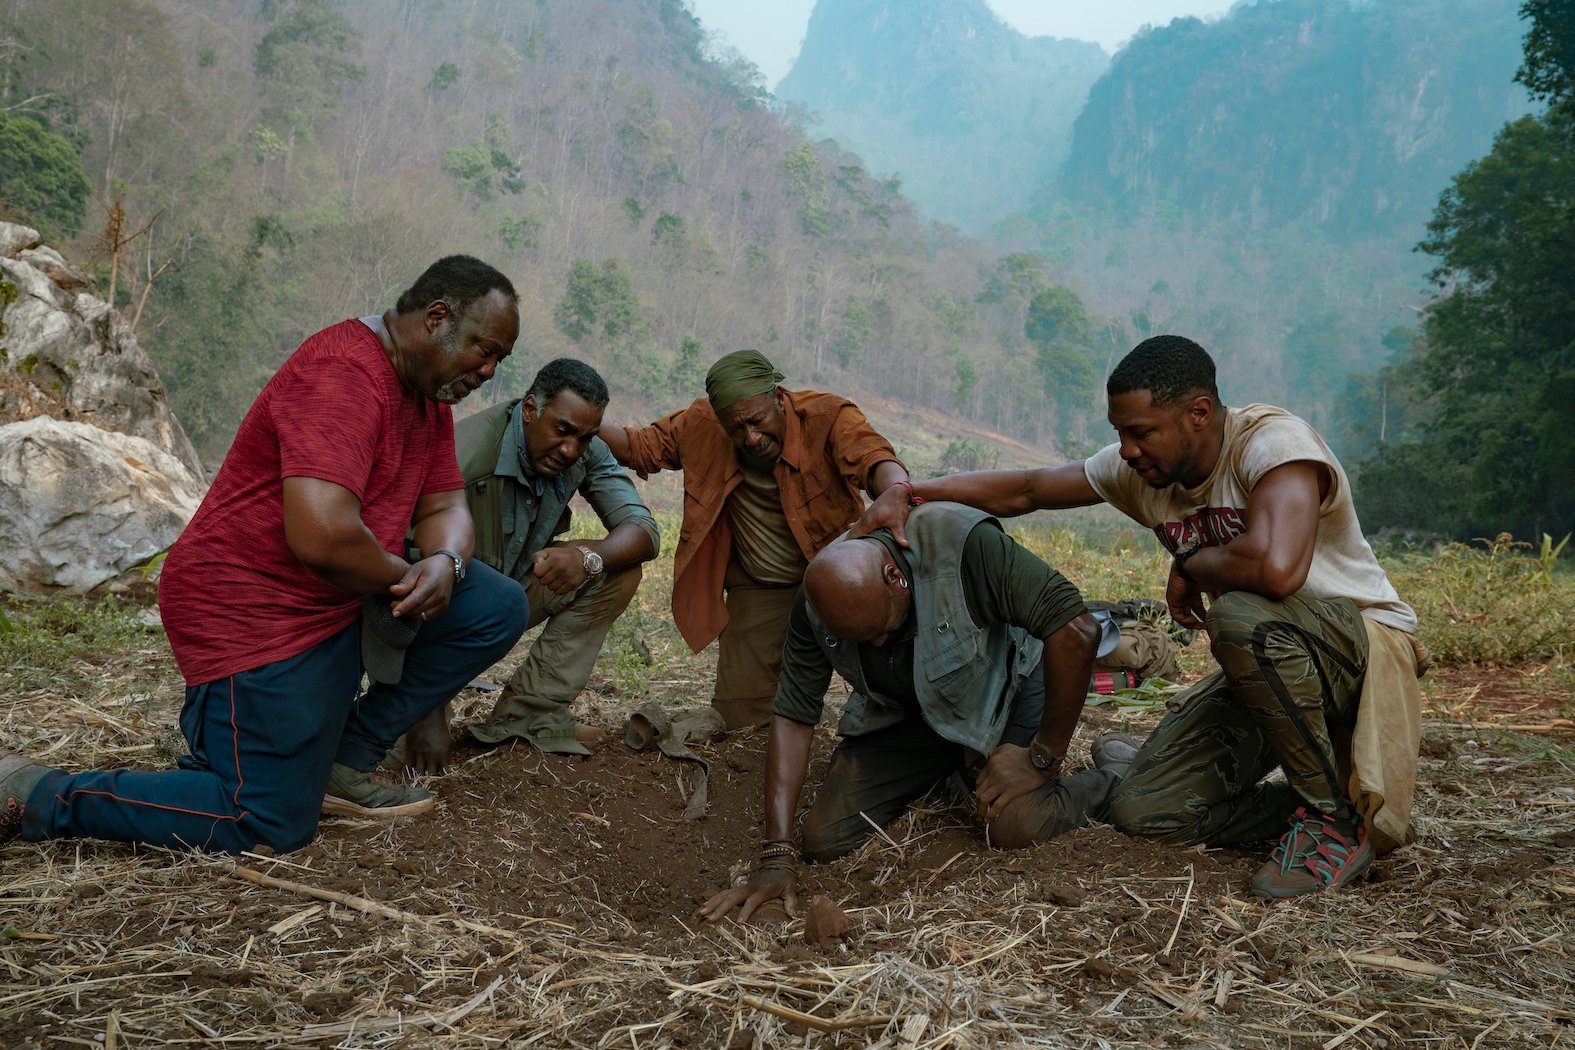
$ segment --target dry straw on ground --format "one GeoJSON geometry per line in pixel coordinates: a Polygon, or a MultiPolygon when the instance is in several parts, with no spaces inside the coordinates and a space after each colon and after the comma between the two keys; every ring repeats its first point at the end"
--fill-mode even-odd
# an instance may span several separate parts
{"type": "MultiPolygon", "coordinates": [[[[1218,1046],[1241,1047],[1574,1047],[1575,769],[1566,674],[1532,666],[1496,671],[1445,670],[1430,686],[1415,842],[1379,862],[1371,880],[1348,892],[1269,906],[1246,898],[1245,885],[1262,854],[1170,849],[1093,827],[1023,853],[987,850],[963,802],[932,797],[850,859],[805,871],[803,900],[822,892],[848,912],[852,928],[822,948],[805,942],[803,920],[702,925],[691,914],[707,890],[743,868],[756,839],[764,736],[747,733],[712,748],[713,815],[697,826],[681,820],[687,774],[675,764],[608,742],[586,763],[515,750],[461,752],[459,769],[438,783],[439,815],[399,825],[330,820],[309,850],[283,857],[212,858],[97,843],[14,844],[0,850],[0,1043],[6,1046],[641,1047],[867,1047],[896,1048],[1218,1046]]],[[[9,645],[0,672],[0,739],[63,765],[163,766],[174,752],[178,681],[159,632],[131,625],[107,649],[71,648],[54,664],[9,645]]],[[[711,678],[706,659],[687,656],[662,620],[666,587],[646,588],[582,701],[585,716],[610,723],[644,700],[703,702],[711,678]]],[[[1079,740],[1131,716],[1093,708],[1079,740]]],[[[467,693],[460,717],[479,718],[489,697],[467,693]]],[[[37,612],[34,602],[5,604],[14,623],[37,612]]]]}

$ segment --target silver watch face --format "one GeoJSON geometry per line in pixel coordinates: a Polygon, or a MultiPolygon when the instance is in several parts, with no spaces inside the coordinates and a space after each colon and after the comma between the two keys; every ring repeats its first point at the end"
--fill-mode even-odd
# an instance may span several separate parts
{"type": "Polygon", "coordinates": [[[603,561],[600,555],[593,551],[587,549],[583,549],[584,567],[589,574],[594,575],[601,573],[603,570],[603,561]]]}

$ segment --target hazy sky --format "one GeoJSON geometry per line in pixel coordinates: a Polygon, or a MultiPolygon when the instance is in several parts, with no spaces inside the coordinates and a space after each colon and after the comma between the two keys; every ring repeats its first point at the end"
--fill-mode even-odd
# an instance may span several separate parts
{"type": "MultiPolygon", "coordinates": [[[[1231,0],[1107,0],[1103,3],[1086,0],[986,0],[1001,19],[1029,36],[1053,36],[1095,41],[1111,52],[1146,23],[1164,24],[1183,15],[1208,16],[1223,14],[1231,5],[1231,0]]],[[[771,88],[788,72],[800,44],[815,0],[689,0],[692,10],[708,30],[716,31],[759,66],[771,88]]]]}

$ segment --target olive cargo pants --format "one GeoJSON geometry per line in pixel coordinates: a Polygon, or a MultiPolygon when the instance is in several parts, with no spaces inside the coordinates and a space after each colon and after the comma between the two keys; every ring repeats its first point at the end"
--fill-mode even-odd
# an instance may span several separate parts
{"type": "MultiPolygon", "coordinates": [[[[957,773],[970,789],[986,757],[940,736],[915,709],[899,723],[868,734],[843,738],[832,754],[827,773],[803,822],[804,859],[822,863],[850,852],[898,818],[909,805],[957,773]]],[[[1086,769],[1052,779],[1041,788],[1013,801],[988,828],[990,842],[1000,848],[1025,848],[1085,825],[1090,818],[1103,820],[1119,776],[1111,770],[1086,769]]],[[[1017,692],[1001,742],[1027,747],[1038,729],[1045,701],[1043,663],[1026,678],[1017,692]]]]}
{"type": "Polygon", "coordinates": [[[471,727],[472,736],[489,744],[512,738],[526,739],[548,753],[589,754],[588,749],[576,740],[572,704],[584,689],[613,624],[629,606],[643,575],[639,565],[627,569],[601,573],[567,594],[555,594],[533,577],[523,586],[530,613],[526,631],[547,623],[500,695],[487,721],[471,727]]]}
{"type": "Polygon", "coordinates": [[[1142,746],[1111,800],[1110,819],[1121,831],[1180,845],[1236,845],[1277,837],[1298,804],[1326,813],[1350,812],[1339,777],[1331,730],[1353,725],[1369,656],[1366,631],[1358,608],[1349,600],[1294,597],[1278,602],[1242,591],[1221,595],[1209,608],[1205,626],[1220,669],[1184,692],[1142,746]],[[1276,766],[1284,767],[1286,781],[1263,781],[1276,766]]]}

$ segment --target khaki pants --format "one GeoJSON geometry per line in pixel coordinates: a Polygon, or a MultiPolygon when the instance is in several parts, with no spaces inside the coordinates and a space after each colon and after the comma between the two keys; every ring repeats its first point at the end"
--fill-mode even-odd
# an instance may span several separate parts
{"type": "Polygon", "coordinates": [[[571,705],[583,689],[612,624],[628,606],[641,580],[641,569],[637,566],[620,572],[608,572],[591,579],[571,593],[556,595],[533,578],[524,588],[529,607],[528,630],[548,621],[524,660],[509,680],[487,721],[471,728],[477,739],[495,743],[514,736],[528,740],[546,752],[586,754],[588,750],[576,741],[571,705]]]}
{"type": "Polygon", "coordinates": [[[729,564],[724,580],[725,602],[729,619],[720,636],[715,690],[712,705],[721,713],[729,730],[768,723],[776,691],[789,616],[800,585],[767,585],[754,580],[734,561],[729,564]]]}
{"type": "Polygon", "coordinates": [[[1281,603],[1242,591],[1222,594],[1209,608],[1206,625],[1219,670],[1185,691],[1142,746],[1111,802],[1111,821],[1122,831],[1180,845],[1234,846],[1277,837],[1298,804],[1326,813],[1348,812],[1349,804],[1340,778],[1333,739],[1354,723],[1368,660],[1368,641],[1363,619],[1350,599],[1291,598],[1281,603]],[[1277,765],[1285,770],[1286,781],[1263,781],[1277,765]]]}

